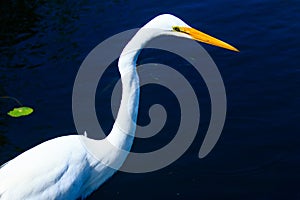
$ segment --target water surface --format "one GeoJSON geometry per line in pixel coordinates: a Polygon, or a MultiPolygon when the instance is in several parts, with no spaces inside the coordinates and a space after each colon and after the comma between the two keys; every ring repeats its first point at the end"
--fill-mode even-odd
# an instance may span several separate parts
{"type": "MultiPolygon", "coordinates": [[[[256,199],[299,199],[300,162],[299,111],[299,83],[300,64],[299,59],[300,5],[299,1],[258,1],[254,0],[242,2],[233,0],[225,1],[216,0],[212,1],[142,1],[122,0],[107,1],[69,1],[23,1],[1,2],[0,51],[0,94],[16,97],[24,104],[35,108],[35,113],[28,117],[16,119],[8,117],[5,113],[15,105],[14,101],[1,100],[0,141],[0,164],[13,158],[22,152],[42,142],[55,137],[76,133],[72,115],[71,104],[73,84],[78,70],[82,61],[91,50],[102,41],[116,33],[141,26],[155,16],[162,13],[171,13],[178,16],[192,26],[229,42],[241,50],[238,54],[203,44],[217,65],[225,83],[228,105],[226,123],[220,139],[213,151],[205,158],[200,160],[197,156],[209,123],[210,115],[210,102],[208,93],[201,77],[194,76],[189,66],[180,67],[182,71],[192,83],[200,98],[201,117],[200,128],[197,137],[190,148],[178,161],[159,171],[143,174],[131,174],[119,172],[87,199],[256,199]]],[[[148,87],[142,88],[139,123],[148,124],[147,107],[161,99],[161,104],[176,106],[170,94],[161,88],[155,88],[155,94],[148,87]]],[[[136,140],[132,150],[139,152],[145,152],[159,148],[170,141],[176,132],[176,124],[153,138],[136,140]]],[[[96,101],[109,105],[110,101],[106,95],[120,76],[113,64],[98,88],[96,101]]],[[[143,51],[138,62],[142,64],[151,61],[167,64],[179,69],[180,60],[165,52],[143,51]]],[[[109,116],[101,122],[105,130],[109,130],[113,122],[109,108],[97,102],[97,112],[109,116]]],[[[178,108],[170,109],[169,123],[178,124],[178,108]]]]}

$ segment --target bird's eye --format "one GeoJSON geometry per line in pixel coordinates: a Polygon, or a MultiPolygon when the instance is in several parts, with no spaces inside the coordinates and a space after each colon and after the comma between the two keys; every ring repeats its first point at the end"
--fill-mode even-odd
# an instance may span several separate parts
{"type": "Polygon", "coordinates": [[[173,30],[179,32],[180,32],[180,28],[177,26],[173,26],[173,30]]]}

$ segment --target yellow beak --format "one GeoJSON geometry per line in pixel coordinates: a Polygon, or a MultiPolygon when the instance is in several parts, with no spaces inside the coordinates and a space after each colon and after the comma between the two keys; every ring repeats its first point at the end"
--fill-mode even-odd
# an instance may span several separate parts
{"type": "Polygon", "coordinates": [[[191,36],[194,40],[199,41],[205,43],[223,48],[234,51],[238,52],[240,51],[231,45],[227,43],[213,37],[200,31],[193,28],[185,27],[174,27],[172,28],[176,31],[185,33],[191,36]]]}

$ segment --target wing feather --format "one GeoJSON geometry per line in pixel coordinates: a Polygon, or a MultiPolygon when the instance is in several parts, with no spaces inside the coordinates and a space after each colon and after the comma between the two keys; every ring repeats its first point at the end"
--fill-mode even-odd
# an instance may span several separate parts
{"type": "Polygon", "coordinates": [[[77,135],[56,138],[43,143],[25,152],[14,159],[1,166],[0,171],[0,195],[1,199],[50,199],[76,199],[80,193],[81,184],[85,182],[85,179],[89,178],[89,164],[87,158],[87,153],[80,142],[77,135]]]}

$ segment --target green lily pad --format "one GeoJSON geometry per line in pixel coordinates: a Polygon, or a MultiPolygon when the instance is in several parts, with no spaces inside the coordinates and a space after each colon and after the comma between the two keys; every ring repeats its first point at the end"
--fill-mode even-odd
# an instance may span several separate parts
{"type": "Polygon", "coordinates": [[[29,107],[18,107],[20,108],[15,108],[7,113],[9,116],[14,117],[19,117],[28,115],[32,113],[33,111],[33,109],[29,107]]]}

